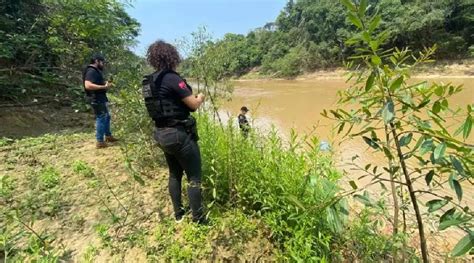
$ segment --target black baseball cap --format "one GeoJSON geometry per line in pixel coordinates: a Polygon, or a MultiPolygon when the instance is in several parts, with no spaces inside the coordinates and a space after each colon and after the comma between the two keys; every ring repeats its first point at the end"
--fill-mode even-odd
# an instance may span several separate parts
{"type": "Polygon", "coordinates": [[[105,62],[105,57],[101,54],[99,53],[95,53],[97,54],[92,55],[91,59],[91,63],[94,63],[96,60],[105,62]]]}
{"type": "Polygon", "coordinates": [[[244,111],[248,112],[249,110],[246,106],[242,106],[244,107],[241,107],[241,111],[244,111]]]}

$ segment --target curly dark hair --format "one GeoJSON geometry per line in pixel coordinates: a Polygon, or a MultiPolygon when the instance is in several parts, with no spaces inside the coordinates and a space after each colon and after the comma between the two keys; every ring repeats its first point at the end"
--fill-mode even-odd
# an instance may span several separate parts
{"type": "Polygon", "coordinates": [[[157,70],[170,69],[175,69],[181,61],[179,54],[176,48],[172,45],[161,40],[158,40],[149,46],[147,53],[147,60],[151,66],[157,70]]]}

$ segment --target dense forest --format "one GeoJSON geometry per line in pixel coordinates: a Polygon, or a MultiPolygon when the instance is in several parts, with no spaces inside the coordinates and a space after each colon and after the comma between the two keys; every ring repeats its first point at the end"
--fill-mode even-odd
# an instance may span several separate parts
{"type": "MultiPolygon", "coordinates": [[[[346,40],[353,38],[357,33],[356,28],[346,16],[343,5],[337,1],[327,0],[302,0],[296,1],[290,0],[275,21],[254,30],[246,35],[228,33],[220,40],[213,42],[209,42],[209,49],[220,48],[227,56],[226,70],[229,75],[240,75],[248,72],[252,69],[258,67],[263,74],[287,77],[293,76],[306,72],[330,67],[341,66],[342,62],[354,54],[354,50],[347,45],[346,40]]],[[[434,58],[438,59],[455,60],[464,59],[474,55],[474,2],[470,0],[442,0],[436,1],[414,0],[369,0],[369,13],[373,15],[380,14],[382,19],[379,33],[384,35],[385,47],[409,47],[416,52],[437,43],[438,49],[434,58]]],[[[190,65],[187,69],[192,70],[190,65]]]]}

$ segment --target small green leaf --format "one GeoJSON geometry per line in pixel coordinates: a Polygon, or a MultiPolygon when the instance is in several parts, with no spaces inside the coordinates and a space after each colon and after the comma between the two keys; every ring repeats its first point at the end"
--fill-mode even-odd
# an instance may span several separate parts
{"type": "Polygon", "coordinates": [[[372,41],[371,40],[369,44],[372,50],[372,51],[376,52],[379,47],[379,42],[375,40],[372,41]]]}
{"type": "Polygon", "coordinates": [[[353,1],[347,0],[341,0],[341,3],[350,11],[357,11],[356,7],[355,6],[352,2],[353,1]]]}
{"type": "Polygon", "coordinates": [[[359,11],[359,16],[363,17],[367,8],[368,4],[368,0],[361,0],[360,3],[358,13],[359,11]]]}
{"type": "Polygon", "coordinates": [[[372,55],[371,58],[372,63],[377,66],[379,66],[382,62],[380,57],[375,55],[372,55]]]}
{"type": "Polygon", "coordinates": [[[426,205],[428,208],[428,212],[430,212],[430,213],[438,210],[445,206],[448,202],[448,200],[444,199],[434,199],[427,202],[426,205]]]}
{"type": "Polygon", "coordinates": [[[449,228],[449,227],[457,225],[470,221],[472,219],[469,217],[463,217],[457,216],[459,217],[454,217],[450,219],[446,220],[439,224],[438,228],[440,231],[449,228]]]}
{"type": "Polygon", "coordinates": [[[444,157],[445,152],[446,148],[446,144],[443,142],[436,147],[434,151],[434,157],[435,161],[437,161],[444,157]]]}
{"type": "Polygon", "coordinates": [[[463,134],[463,138],[466,139],[468,138],[471,132],[472,128],[472,119],[471,115],[468,115],[465,122],[464,123],[463,134]]]}
{"type": "Polygon", "coordinates": [[[371,38],[370,34],[366,31],[365,30],[362,34],[362,38],[366,43],[370,43],[371,42],[371,38]]]}
{"type": "Polygon", "coordinates": [[[365,89],[366,92],[370,90],[372,88],[375,78],[375,77],[374,73],[371,73],[366,82],[365,89]]]}
{"type": "Polygon", "coordinates": [[[434,91],[435,94],[439,97],[443,96],[444,92],[444,87],[442,86],[437,86],[434,91]]]}
{"type": "Polygon", "coordinates": [[[134,180],[138,182],[140,185],[144,186],[145,184],[144,180],[139,176],[137,175],[133,175],[134,180]]]}
{"type": "Polygon", "coordinates": [[[442,108],[444,110],[448,108],[449,107],[449,103],[447,99],[443,99],[441,102],[442,108]]]}
{"type": "Polygon", "coordinates": [[[428,139],[424,139],[426,140],[422,143],[420,150],[420,154],[423,155],[429,152],[433,149],[433,140],[429,138],[428,139]]]}
{"type": "Polygon", "coordinates": [[[389,160],[393,160],[394,158],[392,154],[388,148],[384,146],[383,147],[383,151],[385,155],[389,160]]]}
{"type": "Polygon", "coordinates": [[[391,122],[394,118],[395,114],[394,113],[394,105],[392,101],[390,99],[385,105],[382,112],[382,116],[385,124],[387,124],[391,122]]]}
{"type": "Polygon", "coordinates": [[[443,214],[440,218],[440,223],[444,222],[445,221],[453,218],[454,212],[456,211],[456,207],[455,209],[454,207],[450,209],[443,214]]]}
{"type": "Polygon", "coordinates": [[[413,135],[413,133],[409,133],[409,134],[402,136],[402,138],[400,138],[400,146],[402,147],[407,145],[411,142],[413,135]]]}
{"type": "Polygon", "coordinates": [[[461,162],[455,157],[451,155],[450,158],[451,162],[453,166],[460,175],[464,175],[464,169],[461,162]]]}
{"type": "Polygon", "coordinates": [[[462,200],[463,192],[462,188],[458,180],[453,180],[452,183],[454,189],[456,193],[458,200],[460,201],[462,200]]]}
{"type": "Polygon", "coordinates": [[[430,186],[430,184],[432,180],[435,173],[434,170],[431,170],[425,175],[425,179],[427,186],[430,186]]]}
{"type": "Polygon", "coordinates": [[[433,113],[438,114],[441,110],[441,105],[439,101],[437,101],[433,104],[432,111],[433,113]]]}
{"type": "Polygon", "coordinates": [[[363,136],[364,141],[371,147],[374,149],[379,149],[380,147],[374,140],[365,136],[363,136]]]}
{"type": "Polygon", "coordinates": [[[325,108],[321,114],[322,116],[327,118],[327,111],[325,108]]]}
{"type": "Polygon", "coordinates": [[[347,14],[348,18],[352,23],[353,24],[360,29],[363,29],[363,25],[361,21],[357,16],[352,13],[347,14]]]}
{"type": "Polygon", "coordinates": [[[401,76],[395,80],[390,86],[390,91],[394,91],[400,88],[401,84],[402,84],[404,79],[403,76],[401,76]]]}
{"type": "Polygon", "coordinates": [[[330,111],[334,116],[335,118],[339,119],[343,118],[342,117],[340,114],[333,110],[330,110],[330,111]]]}
{"type": "Polygon", "coordinates": [[[369,31],[371,31],[371,32],[375,30],[379,25],[381,21],[381,17],[382,16],[378,15],[377,16],[376,15],[370,23],[369,26],[369,31]]]}
{"type": "Polygon", "coordinates": [[[430,103],[430,100],[428,99],[426,99],[422,101],[417,107],[417,109],[420,109],[424,107],[425,106],[430,103]]]}
{"type": "Polygon", "coordinates": [[[425,135],[422,136],[418,139],[416,144],[415,145],[413,149],[413,151],[415,151],[421,146],[425,139],[425,135]]]}
{"type": "Polygon", "coordinates": [[[304,205],[300,202],[296,196],[292,195],[288,195],[287,198],[287,199],[291,201],[297,206],[303,210],[305,210],[305,209],[304,205]]]}
{"type": "Polygon", "coordinates": [[[343,131],[345,124],[345,122],[342,122],[341,125],[340,125],[337,133],[339,134],[343,131]]]}
{"type": "Polygon", "coordinates": [[[354,183],[356,182],[352,180],[350,181],[349,182],[350,186],[355,190],[359,188],[358,187],[356,183],[354,183]]]}
{"type": "Polygon", "coordinates": [[[456,245],[451,252],[451,255],[454,257],[462,256],[463,255],[470,251],[470,250],[474,248],[474,235],[473,233],[469,233],[461,239],[456,245]]]}

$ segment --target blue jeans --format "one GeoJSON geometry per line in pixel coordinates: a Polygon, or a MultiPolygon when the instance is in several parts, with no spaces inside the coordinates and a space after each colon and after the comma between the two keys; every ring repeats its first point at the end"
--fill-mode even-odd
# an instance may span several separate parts
{"type": "Polygon", "coordinates": [[[98,142],[104,142],[104,136],[110,136],[112,135],[110,129],[110,120],[111,118],[109,113],[108,106],[106,102],[102,103],[92,103],[92,107],[93,107],[96,119],[96,138],[98,142]]]}

